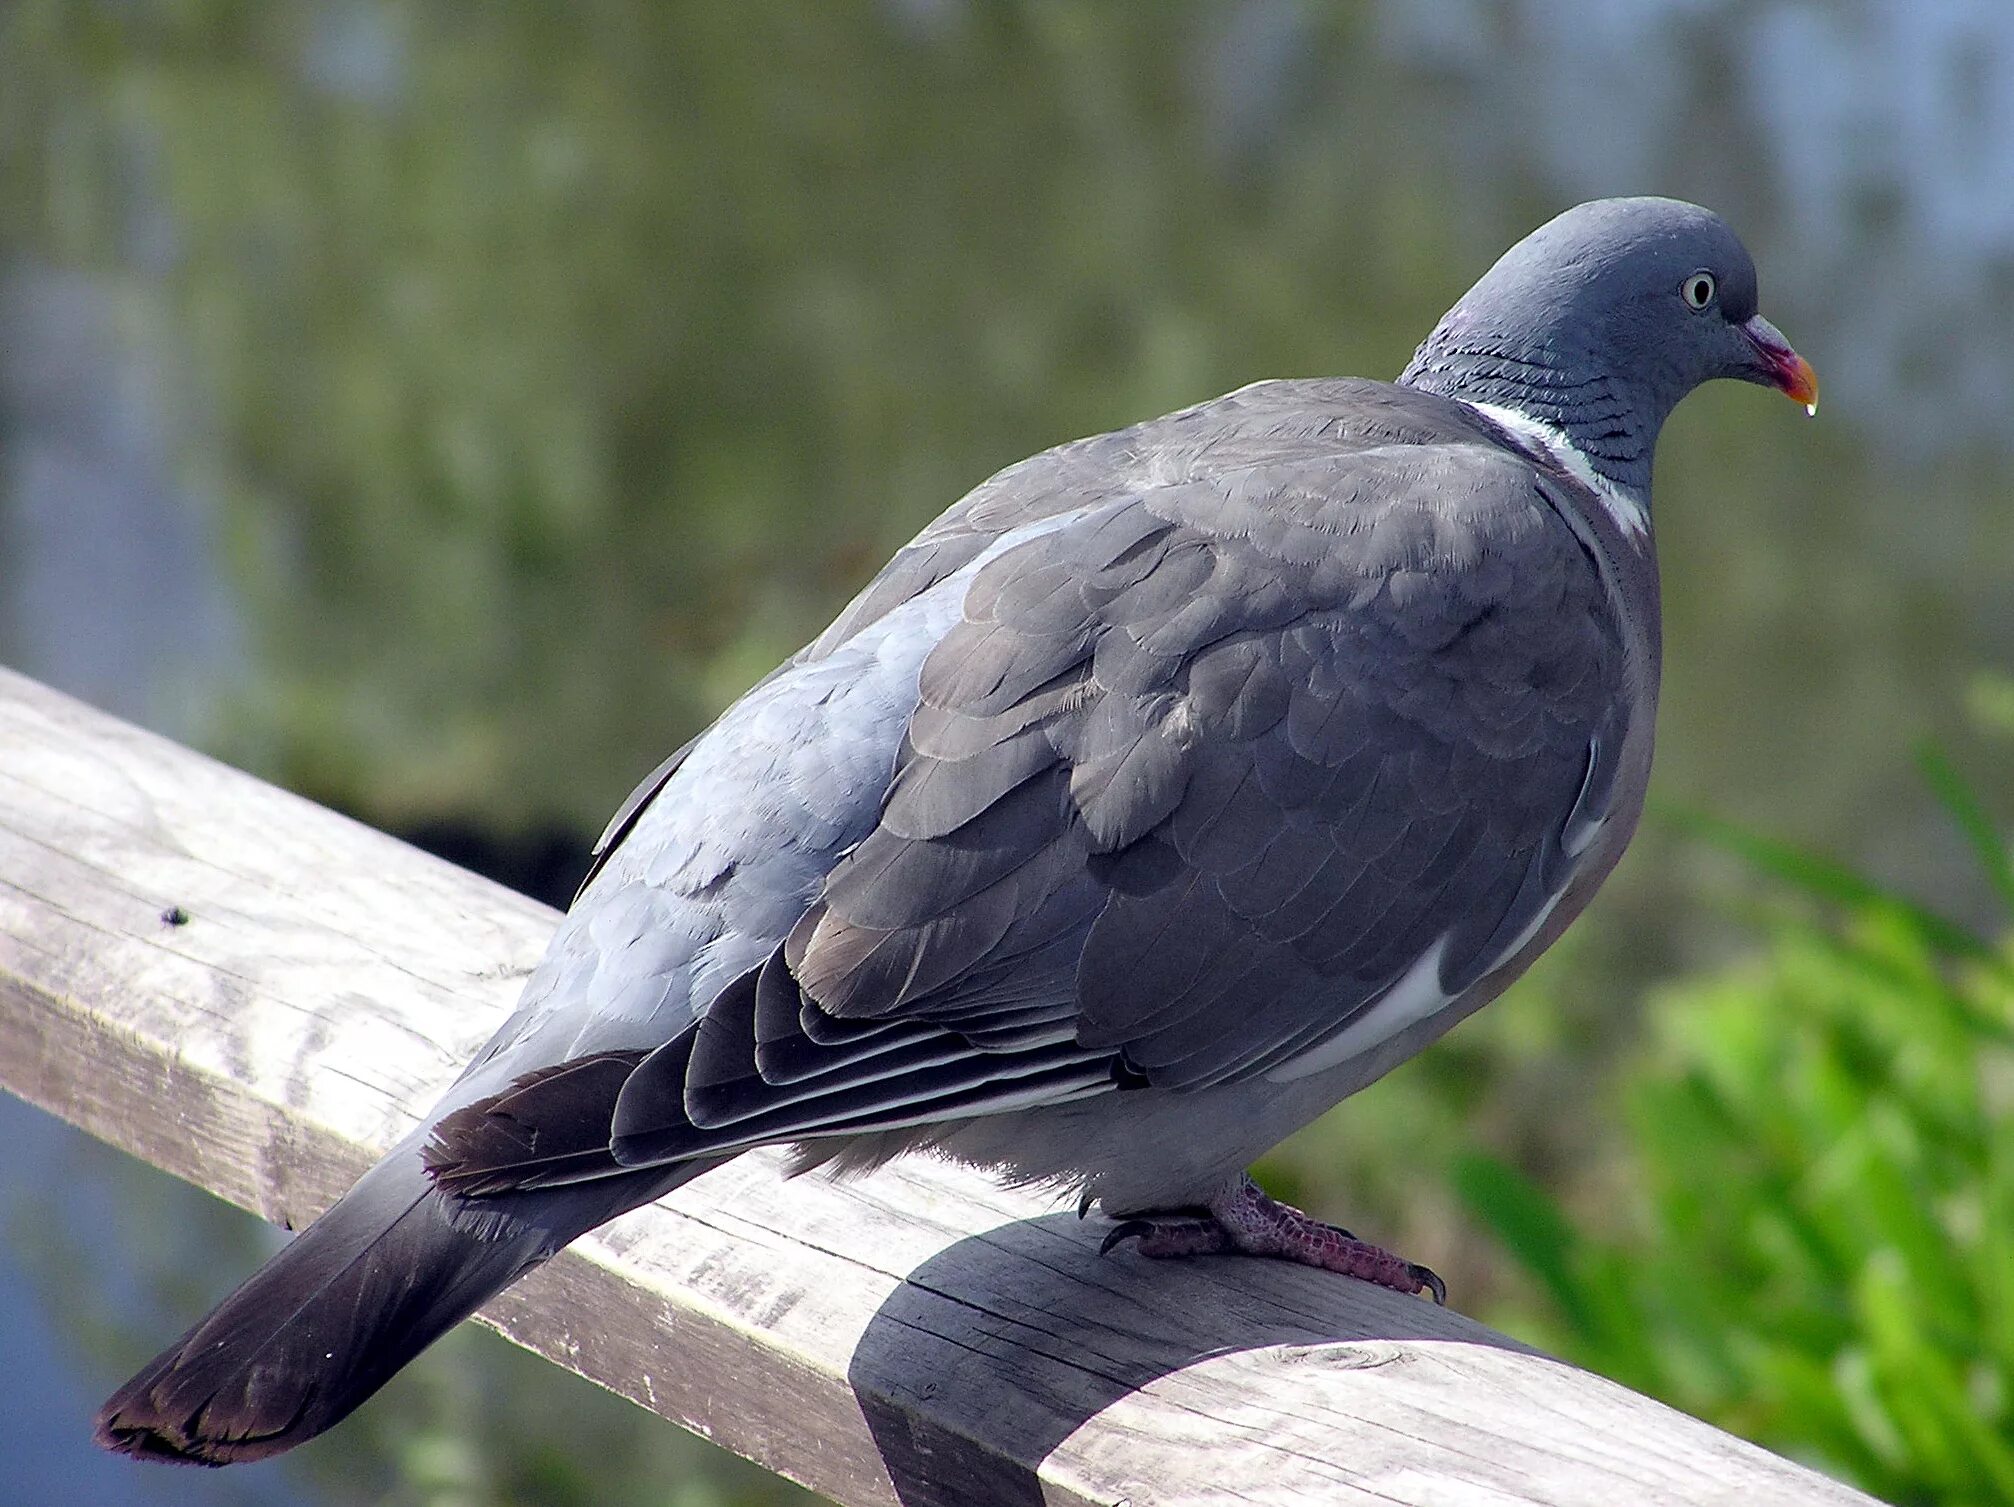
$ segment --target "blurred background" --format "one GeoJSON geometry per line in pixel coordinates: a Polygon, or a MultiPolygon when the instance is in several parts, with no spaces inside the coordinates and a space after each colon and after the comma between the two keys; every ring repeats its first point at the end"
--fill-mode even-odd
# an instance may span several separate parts
{"type": "MultiPolygon", "coordinates": [[[[9,0],[0,11],[0,661],[562,904],[596,831],[635,780],[819,626],[897,544],[986,474],[1035,450],[1275,375],[1396,373],[1441,311],[1518,235],[1581,198],[1658,191],[1722,210],[1757,254],[1765,309],[1822,374],[1819,420],[1750,387],[1703,392],[1666,429],[1655,502],[1666,588],[1667,669],[1653,817],[1594,910],[1510,997],[1277,1153],[1269,1185],[1441,1270],[1464,1309],[1901,1502],[2014,1501],[2014,975],[2003,940],[2014,890],[1995,813],[2013,812],[2014,9],[1993,0],[1656,0],[1589,8],[1554,0],[1274,0],[1106,5],[968,0],[454,5],[401,0],[9,0]]],[[[94,1403],[277,1242],[260,1224],[0,1097],[0,1352],[14,1381],[0,1427],[11,1490],[35,1503],[764,1504],[803,1495],[483,1333],[457,1332],[343,1430],[286,1460],[214,1475],[148,1470],[90,1452],[94,1403]]]]}

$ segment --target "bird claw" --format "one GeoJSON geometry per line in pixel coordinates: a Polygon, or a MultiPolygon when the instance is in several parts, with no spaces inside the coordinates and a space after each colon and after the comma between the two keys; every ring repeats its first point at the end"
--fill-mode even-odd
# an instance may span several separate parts
{"type": "Polygon", "coordinates": [[[1151,1222],[1141,1219],[1131,1219],[1117,1225],[1102,1240],[1099,1250],[1101,1256],[1107,1255],[1116,1247],[1129,1239],[1143,1239],[1154,1232],[1155,1227],[1151,1222]]]}
{"type": "Polygon", "coordinates": [[[1447,1303],[1447,1289],[1445,1281],[1431,1269],[1423,1265],[1407,1262],[1406,1267],[1407,1274],[1419,1284],[1416,1290],[1425,1290],[1438,1306],[1445,1307],[1447,1303]]]}

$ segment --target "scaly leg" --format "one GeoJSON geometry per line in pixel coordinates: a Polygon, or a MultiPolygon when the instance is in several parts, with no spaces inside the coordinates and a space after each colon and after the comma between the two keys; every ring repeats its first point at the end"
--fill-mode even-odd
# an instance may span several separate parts
{"type": "Polygon", "coordinates": [[[1100,1247],[1103,1254],[1129,1239],[1137,1239],[1140,1254],[1159,1260],[1209,1254],[1244,1254],[1276,1257],[1355,1277],[1405,1294],[1430,1293],[1437,1304],[1446,1304],[1446,1286],[1439,1276],[1426,1267],[1402,1259],[1266,1195],[1247,1174],[1230,1195],[1212,1203],[1201,1215],[1144,1216],[1126,1219],[1109,1233],[1100,1247]]]}

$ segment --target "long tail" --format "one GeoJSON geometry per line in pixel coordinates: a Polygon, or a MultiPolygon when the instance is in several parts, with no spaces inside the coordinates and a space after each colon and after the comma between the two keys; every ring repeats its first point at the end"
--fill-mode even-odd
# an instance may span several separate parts
{"type": "Polygon", "coordinates": [[[336,1424],[435,1339],[495,1293],[587,1230],[678,1185],[712,1164],[654,1168],[547,1192],[481,1201],[452,1200],[435,1188],[422,1163],[423,1136],[415,1136],[388,1155],[331,1209],[109,1399],[98,1416],[95,1435],[101,1446],[143,1458],[215,1465],[262,1458],[290,1449],[336,1424]]]}

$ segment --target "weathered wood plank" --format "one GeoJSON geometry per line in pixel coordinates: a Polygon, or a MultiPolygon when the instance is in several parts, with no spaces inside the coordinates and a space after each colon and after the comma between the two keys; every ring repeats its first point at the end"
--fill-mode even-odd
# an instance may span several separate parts
{"type": "MultiPolygon", "coordinates": [[[[845,1504],[1126,1503],[1847,1503],[1866,1497],[1433,1306],[1318,1273],[1258,1261],[1161,1264],[1095,1256],[1098,1230],[962,1170],[917,1159],[855,1185],[780,1180],[774,1156],[750,1155],[592,1237],[494,1303],[485,1318],[524,1345],[845,1504]]],[[[505,1013],[552,925],[553,913],[404,844],[0,671],[0,1082],[19,1095],[275,1221],[304,1224],[412,1122],[505,1013]]]]}

